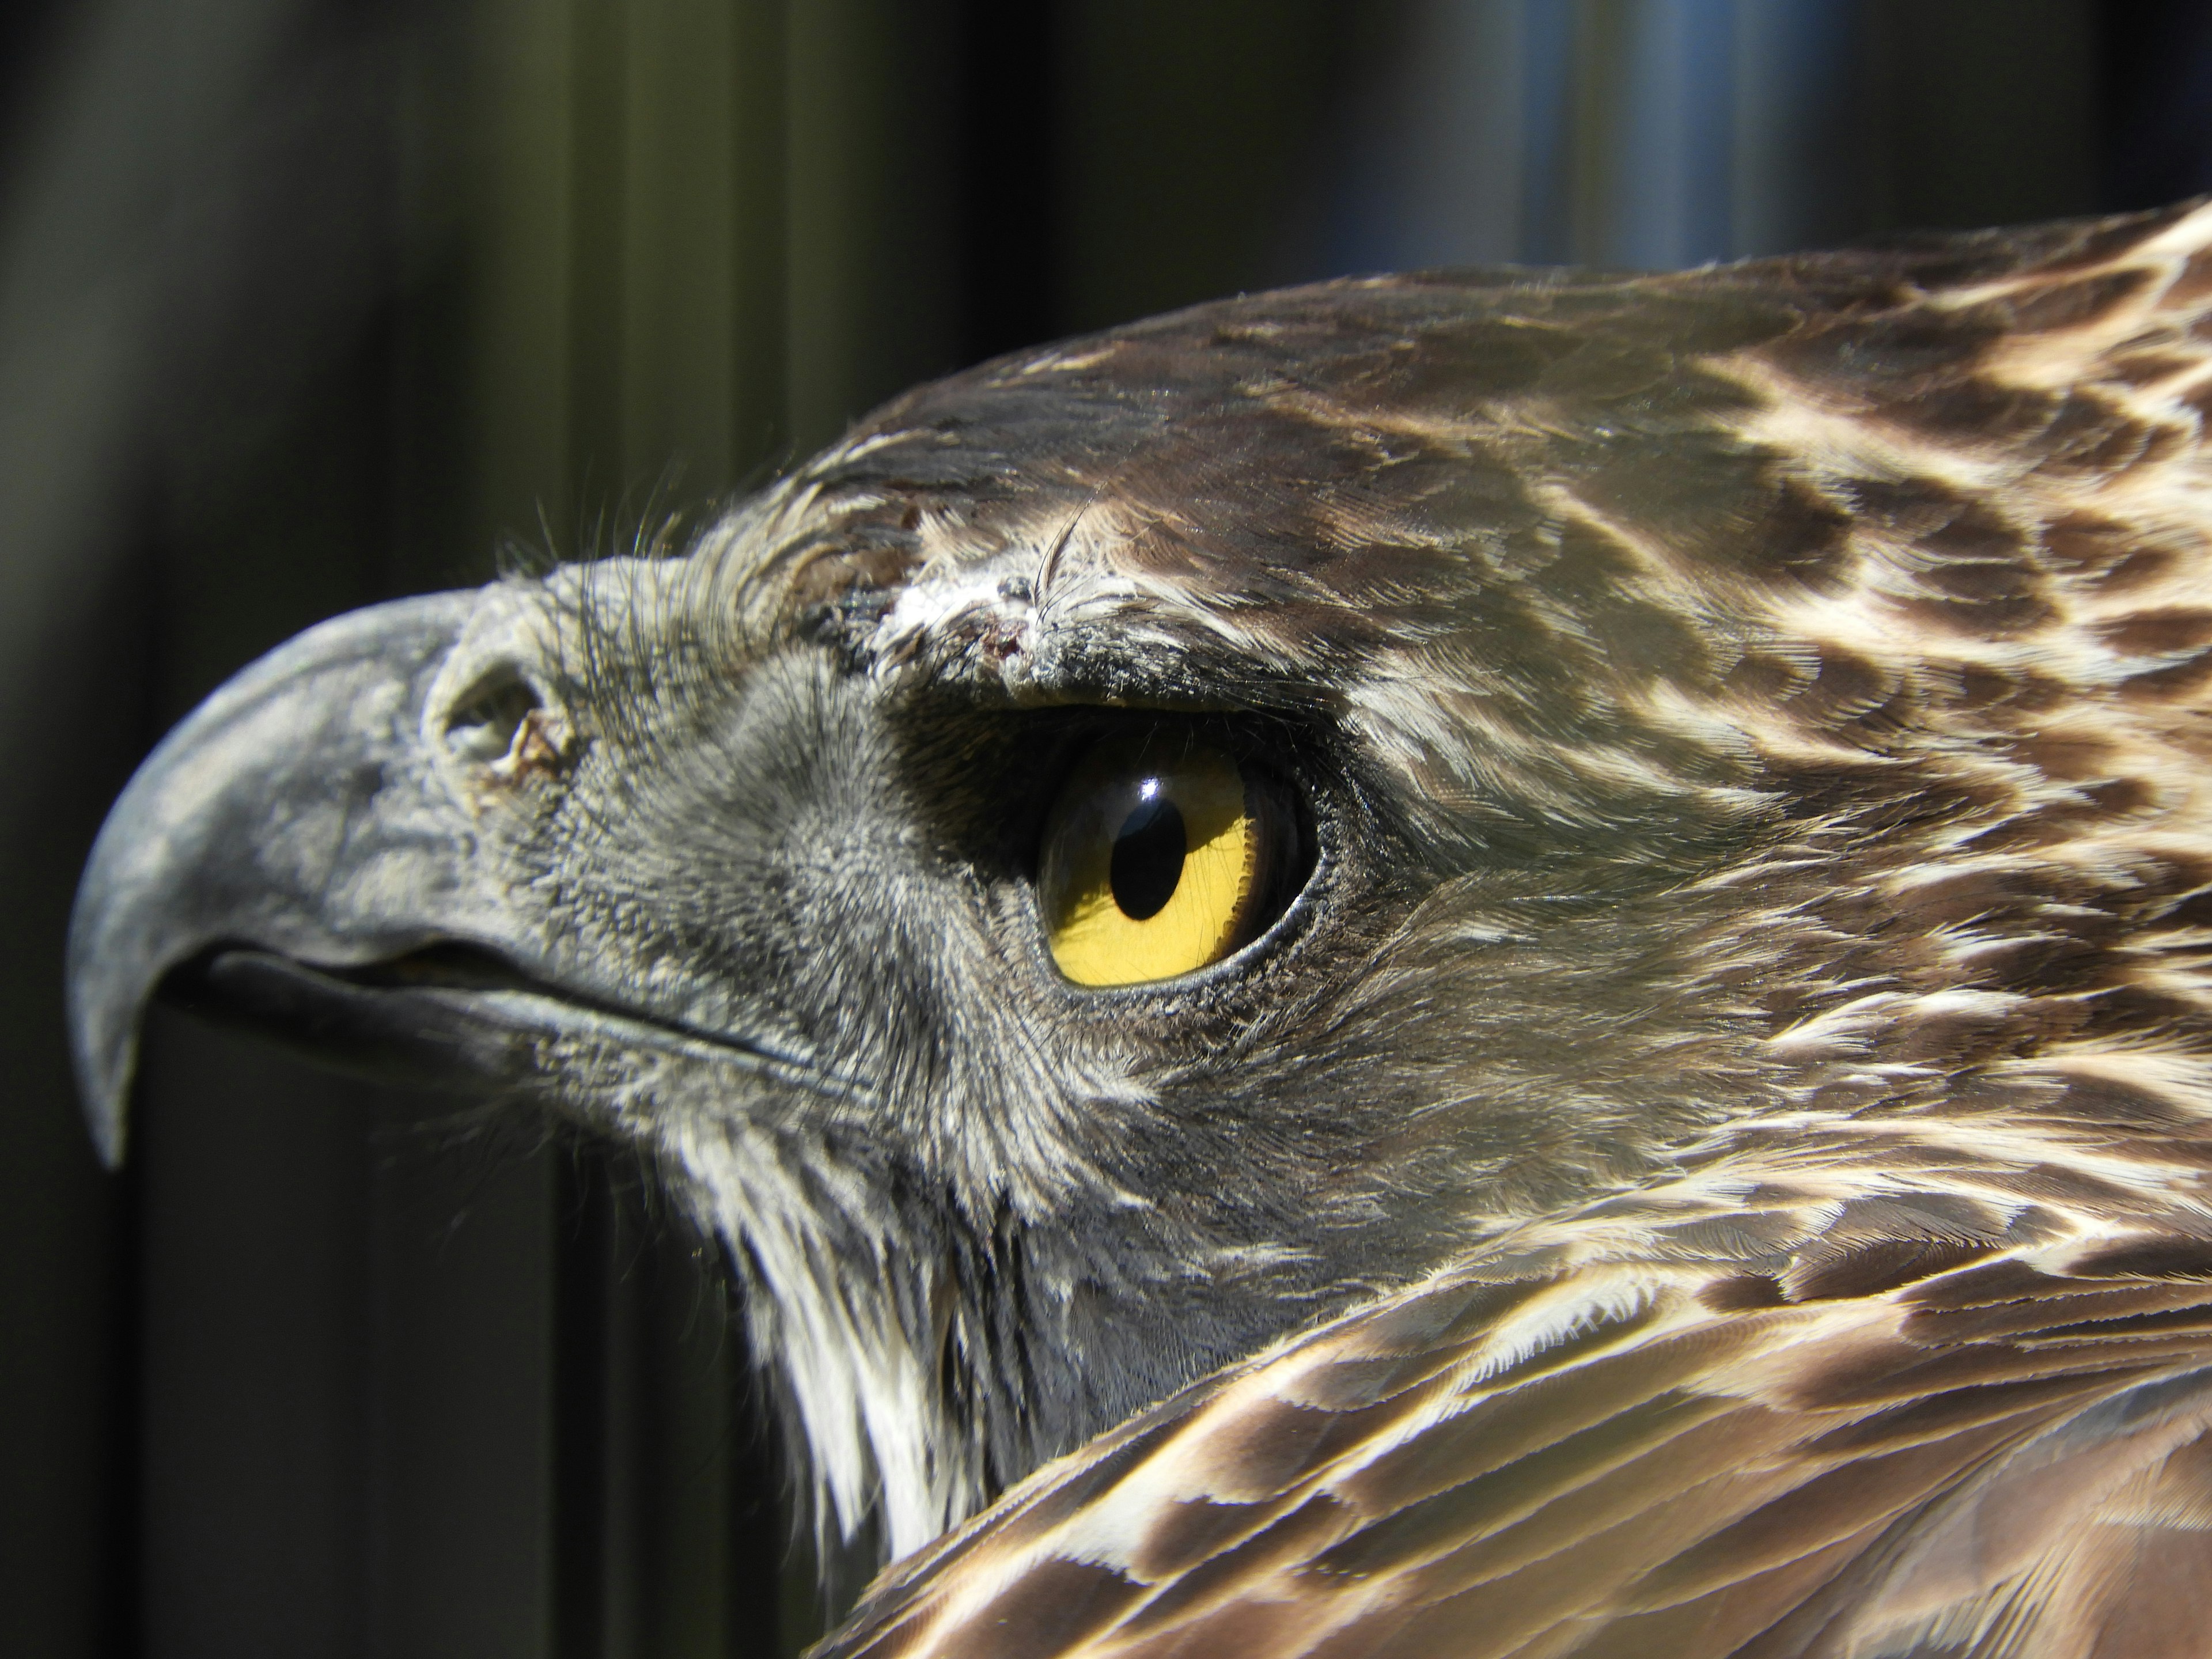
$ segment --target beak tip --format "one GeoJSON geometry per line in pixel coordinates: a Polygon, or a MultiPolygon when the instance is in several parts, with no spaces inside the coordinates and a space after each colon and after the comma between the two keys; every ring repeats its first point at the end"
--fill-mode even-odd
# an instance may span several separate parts
{"type": "Polygon", "coordinates": [[[114,1096],[104,1098],[88,1096],[85,1106],[86,1119],[96,1153],[103,1168],[111,1174],[119,1172],[125,1164],[126,1154],[126,1118],[121,1091],[114,1096]]]}
{"type": "Polygon", "coordinates": [[[99,1053],[87,1043],[81,1027],[73,1061],[79,1098],[86,1127],[101,1164],[110,1173],[119,1170],[125,1161],[129,1097],[136,1066],[136,1042],[127,1042],[119,1052],[99,1053]]]}
{"type": "Polygon", "coordinates": [[[125,994],[118,1000],[107,975],[85,972],[82,959],[74,952],[68,980],[69,1027],[73,1068],[86,1126],[102,1164],[112,1172],[121,1168],[125,1154],[129,1097],[137,1058],[137,1031],[146,996],[125,994]]]}

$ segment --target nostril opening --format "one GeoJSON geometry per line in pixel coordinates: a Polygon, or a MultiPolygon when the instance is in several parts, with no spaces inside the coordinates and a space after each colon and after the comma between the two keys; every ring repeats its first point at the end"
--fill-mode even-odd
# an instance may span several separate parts
{"type": "Polygon", "coordinates": [[[525,719],[543,705],[540,697],[526,682],[509,669],[487,676],[456,702],[446,725],[446,741],[452,753],[464,762],[489,765],[508,755],[525,719]]]}

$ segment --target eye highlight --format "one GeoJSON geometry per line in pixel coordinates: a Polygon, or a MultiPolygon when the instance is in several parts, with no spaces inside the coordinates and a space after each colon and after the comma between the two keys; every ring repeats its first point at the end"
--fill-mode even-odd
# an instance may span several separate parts
{"type": "Polygon", "coordinates": [[[1046,823],[1040,868],[1040,896],[1049,947],[1061,974],[1075,983],[1098,988],[1170,979],[1218,962],[1260,935],[1287,904],[1285,878],[1296,874],[1297,824],[1273,790],[1227,752],[1183,731],[1102,740],[1084,757],[1062,788],[1046,823]]]}

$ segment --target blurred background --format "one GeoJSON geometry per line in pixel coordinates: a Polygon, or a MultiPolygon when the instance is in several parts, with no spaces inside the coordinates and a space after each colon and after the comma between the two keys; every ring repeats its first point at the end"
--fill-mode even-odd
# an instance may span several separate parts
{"type": "Polygon", "coordinates": [[[587,554],[759,483],[902,386],[1009,349],[1230,292],[1354,271],[1498,260],[1674,266],[1881,234],[2152,205],[2212,187],[2212,9],[2196,0],[16,0],[0,12],[0,873],[10,948],[0,956],[0,1647],[21,1655],[745,1659],[795,1652],[823,1617],[710,1261],[665,1225],[618,1158],[318,1073],[165,1013],[150,1030],[131,1168],[103,1174],[79,1128],[64,1048],[58,963],[71,886],[105,807],[151,742],[234,668],[320,617],[392,595],[484,580],[501,544],[587,554]]]}

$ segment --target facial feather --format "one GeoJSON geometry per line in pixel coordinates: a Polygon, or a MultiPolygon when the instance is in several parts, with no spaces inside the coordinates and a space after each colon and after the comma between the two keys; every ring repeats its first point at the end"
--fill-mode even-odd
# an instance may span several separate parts
{"type": "MultiPolygon", "coordinates": [[[[2191,452],[2160,444],[2203,375],[2170,356],[2104,400],[2094,367],[2164,326],[2163,296],[2188,283],[2197,232],[2150,227],[2100,276],[2060,240],[2043,276],[2001,243],[1626,281],[1373,282],[1240,301],[975,372],[897,403],[694,559],[720,562],[777,629],[832,641],[878,711],[946,696],[1014,710],[1091,703],[1264,708],[1326,731],[1366,817],[1341,829],[1368,857],[1382,843],[1410,878],[1368,890],[1382,927],[1343,935],[1280,1004],[1248,1015],[1235,1070],[1124,1042],[1085,1091],[1066,1088],[1067,1048],[1023,1070],[1023,1036],[973,1024],[917,1040],[1015,1061],[1019,1086],[992,1091],[921,1070],[890,1093],[988,1097],[1024,1130],[982,1156],[940,1125],[939,1158],[969,1160],[967,1198],[924,1231],[974,1229],[994,1184],[1028,1183],[1018,1226],[1034,1241],[1070,1194],[1093,1184],[1157,1218],[1169,1257],[1270,1263],[1252,1284],[1293,1325],[1595,1192],[1654,1189],[1725,1145],[1789,1144],[1774,1174],[1911,1158],[1966,1169],[2070,1158],[2128,1186],[2145,1166],[2072,1148],[2017,1103],[2078,1087],[2076,1064],[2144,1037],[2098,1030],[2106,973],[2194,1001],[2197,981],[2081,937],[2187,873],[2193,796],[2164,710],[2117,690],[2200,648],[2165,580],[2118,598],[2041,549],[2081,543],[2083,444],[2128,445],[2124,477],[2161,545],[2194,544],[2191,452]],[[1120,1089],[1122,1124],[1200,1148],[1182,1105],[1200,1103],[1252,1208],[1231,1231],[1148,1164],[1103,1155],[1085,1124],[1120,1089]],[[1869,924],[1964,882],[1985,902],[1915,934],[1869,924]],[[1327,1158],[1257,1160],[1316,1127],[1304,1102],[1334,1113],[1327,1158]],[[2076,989],[2052,997],[2034,977],[2071,958],[2076,989]],[[2001,1105],[1960,1113],[1963,1076],[2001,1105]],[[1357,1243],[1359,1225],[1391,1230],[1389,1250],[1357,1243]]],[[[992,1476],[924,1474],[921,1442],[854,1427],[830,1458],[848,1520],[870,1477],[903,1490],[902,1547],[975,1501],[992,1476]]],[[[908,1355],[873,1419],[909,1423],[928,1395],[930,1332],[912,1312],[807,1347],[908,1355]]],[[[943,1246],[904,1234],[835,1290],[785,1267],[769,1296],[832,1308],[943,1246]]],[[[846,980],[816,999],[865,1024],[872,1007],[960,1002],[940,962],[902,992],[846,980]]],[[[2195,1092],[2197,1063],[2173,1051],[2134,1075],[2195,1092]]],[[[861,1066],[918,1039],[856,1029],[844,1049],[861,1066]]],[[[1987,1235],[2014,1237],[2031,1206],[1998,1193],[1987,1235]]],[[[914,1280],[902,1303],[932,1307],[949,1292],[914,1280]]],[[[1021,1382],[976,1378],[979,1410],[1021,1382]]],[[[715,1212],[725,1227],[765,1200],[750,1194],[715,1212]]],[[[858,1400],[852,1377],[798,1392],[858,1400]]]]}

